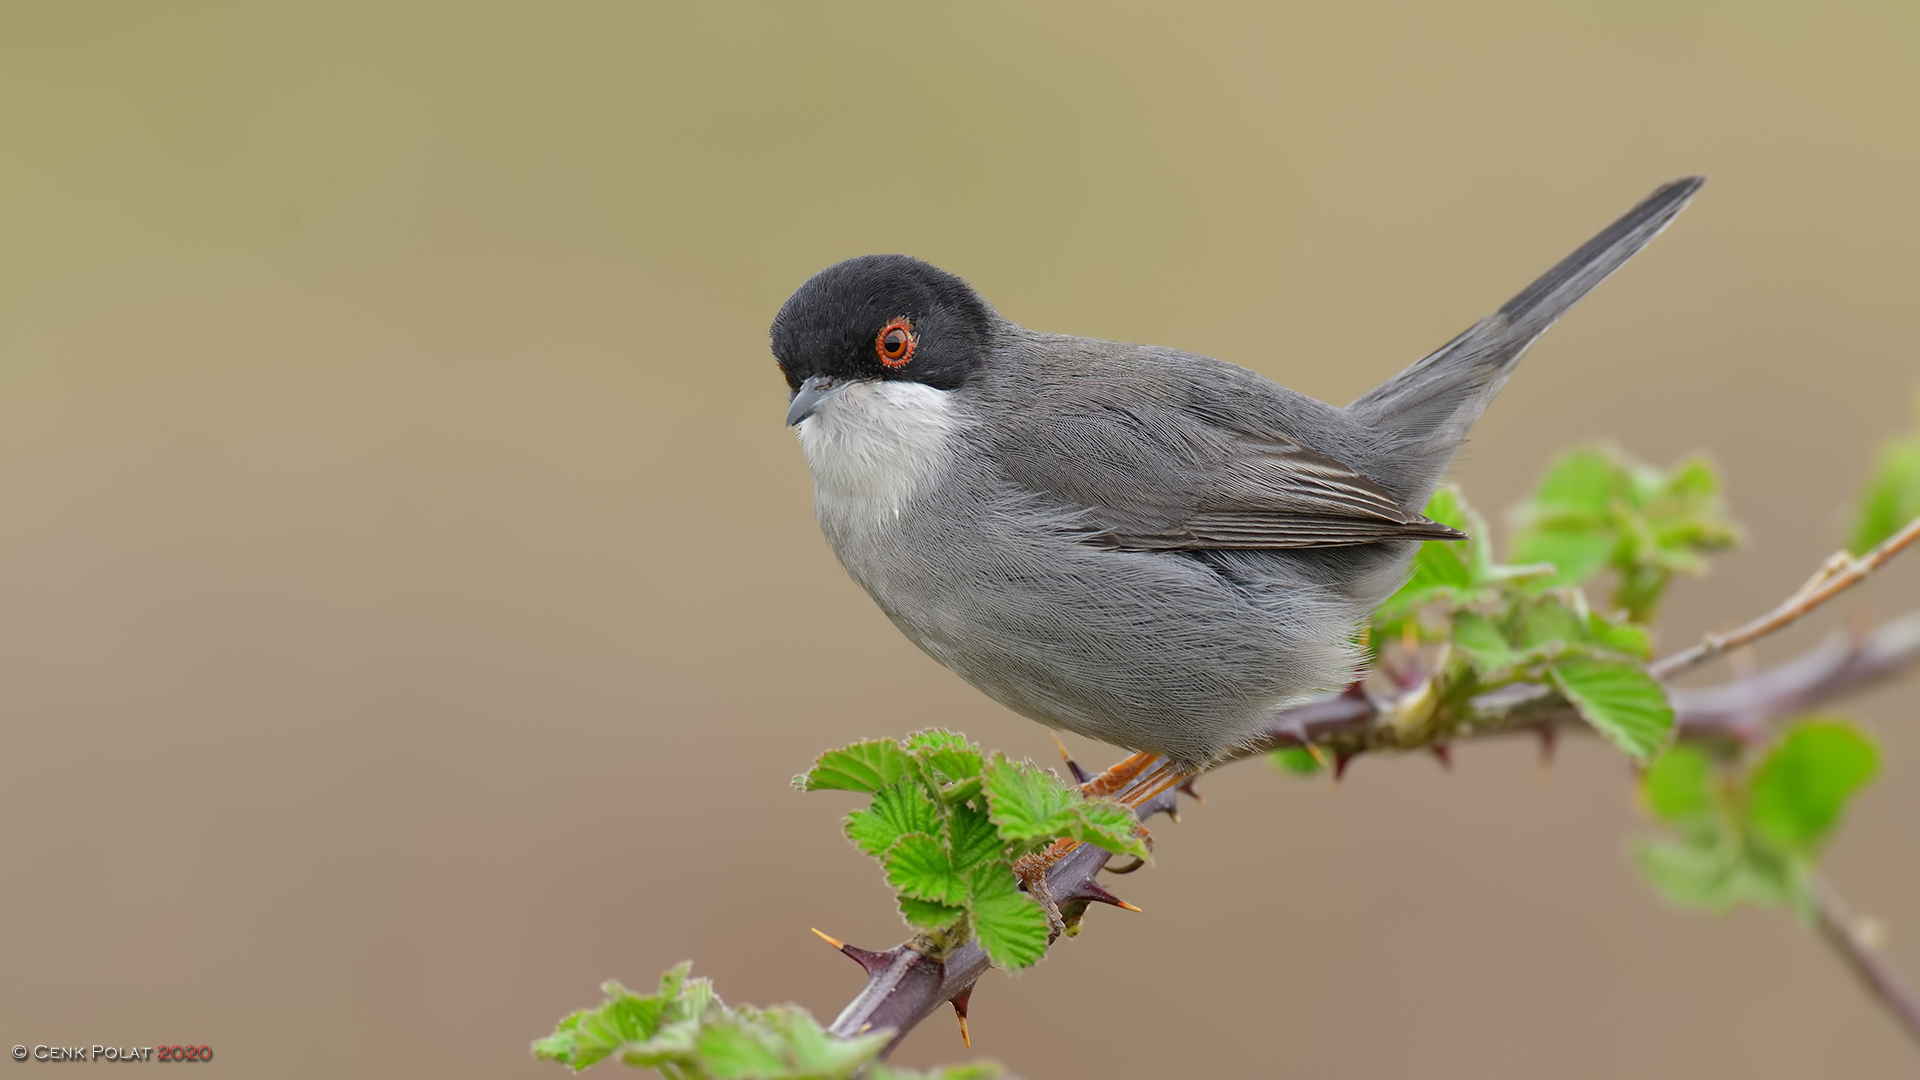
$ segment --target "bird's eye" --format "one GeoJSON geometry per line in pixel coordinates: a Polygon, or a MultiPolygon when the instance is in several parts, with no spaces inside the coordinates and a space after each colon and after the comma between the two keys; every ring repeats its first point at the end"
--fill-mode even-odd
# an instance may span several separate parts
{"type": "Polygon", "coordinates": [[[888,367],[899,367],[906,364],[912,357],[917,341],[910,320],[899,318],[888,323],[876,337],[875,348],[882,363],[888,367]]]}

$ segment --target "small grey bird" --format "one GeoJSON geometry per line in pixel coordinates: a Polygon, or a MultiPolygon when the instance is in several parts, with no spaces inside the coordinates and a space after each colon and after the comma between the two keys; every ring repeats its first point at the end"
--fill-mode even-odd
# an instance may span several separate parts
{"type": "Polygon", "coordinates": [[[1324,404],[1228,362],[1170,349],[1035,332],[1001,317],[961,279],[909,256],[872,255],[841,262],[808,279],[781,308],[771,328],[772,349],[793,394],[789,413],[814,478],[816,518],[842,564],[909,640],[1000,703],[1043,724],[1168,760],[1182,776],[1235,756],[1278,711],[1349,683],[1363,674],[1357,629],[1404,581],[1417,541],[1463,537],[1419,513],[1469,430],[1534,339],[1671,222],[1704,182],[1691,177],[1665,185],[1486,319],[1345,408],[1324,404]]]}

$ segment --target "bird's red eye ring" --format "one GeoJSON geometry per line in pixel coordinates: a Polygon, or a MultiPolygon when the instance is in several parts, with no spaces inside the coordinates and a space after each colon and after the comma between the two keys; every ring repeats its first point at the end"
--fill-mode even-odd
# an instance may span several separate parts
{"type": "Polygon", "coordinates": [[[875,343],[876,351],[883,365],[891,368],[903,366],[911,359],[918,342],[910,321],[904,318],[898,318],[889,322],[877,335],[875,343]]]}

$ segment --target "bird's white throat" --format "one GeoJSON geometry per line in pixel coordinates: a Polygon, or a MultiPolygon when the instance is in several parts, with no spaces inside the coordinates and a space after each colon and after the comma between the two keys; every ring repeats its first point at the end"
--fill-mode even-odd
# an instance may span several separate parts
{"type": "Polygon", "coordinates": [[[950,393],[917,382],[859,380],[835,392],[795,428],[816,484],[816,499],[821,512],[872,520],[898,516],[902,508],[944,462],[950,440],[962,423],[950,393]]]}

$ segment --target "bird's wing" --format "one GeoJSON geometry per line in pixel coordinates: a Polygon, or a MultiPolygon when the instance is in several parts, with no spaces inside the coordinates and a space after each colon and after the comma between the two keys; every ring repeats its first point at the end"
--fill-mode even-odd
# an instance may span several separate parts
{"type": "Polygon", "coordinates": [[[1112,549],[1155,551],[1314,548],[1421,539],[1460,539],[1465,535],[1398,505],[1386,490],[1360,471],[1275,429],[1238,422],[1223,424],[1218,407],[1195,408],[1191,400],[1176,403],[1156,394],[1152,405],[1138,400],[1067,413],[1054,410],[1042,423],[1028,424],[1002,456],[1017,483],[1067,505],[1089,544],[1112,549]]]}

